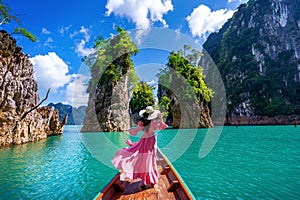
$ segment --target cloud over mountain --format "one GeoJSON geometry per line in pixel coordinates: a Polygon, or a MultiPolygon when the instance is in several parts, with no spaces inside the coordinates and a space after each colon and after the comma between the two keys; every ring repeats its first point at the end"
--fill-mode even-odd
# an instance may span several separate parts
{"type": "Polygon", "coordinates": [[[204,37],[208,34],[219,30],[226,21],[230,18],[231,18],[234,12],[233,10],[222,9],[214,11],[213,11],[208,7],[204,5],[200,5],[196,8],[194,8],[193,12],[186,18],[189,27],[191,31],[193,36],[204,37]]]}

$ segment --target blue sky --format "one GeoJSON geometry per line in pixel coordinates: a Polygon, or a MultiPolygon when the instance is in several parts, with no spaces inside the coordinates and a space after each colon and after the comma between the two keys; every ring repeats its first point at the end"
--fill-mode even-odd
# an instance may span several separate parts
{"type": "MultiPolygon", "coordinates": [[[[24,54],[29,54],[34,67],[35,76],[38,83],[40,99],[44,98],[47,89],[51,87],[51,92],[45,104],[60,102],[77,106],[86,105],[87,99],[86,89],[89,78],[87,66],[82,64],[81,59],[92,51],[93,41],[100,35],[108,39],[112,34],[116,34],[114,27],[118,25],[127,30],[134,30],[132,36],[136,42],[143,41],[149,34],[149,28],[163,29],[167,34],[163,39],[154,35],[150,41],[157,41],[153,46],[141,45],[139,54],[133,59],[137,72],[141,79],[155,84],[155,75],[158,69],[166,63],[168,53],[173,50],[168,37],[173,37],[177,34],[187,37],[191,41],[200,46],[211,32],[218,31],[223,24],[232,16],[236,8],[248,0],[220,0],[216,1],[208,0],[107,0],[90,0],[86,1],[56,0],[3,0],[12,10],[12,14],[17,17],[25,28],[36,36],[38,40],[34,43],[19,35],[13,35],[16,40],[18,46],[22,46],[24,54]],[[168,47],[156,47],[164,44],[168,47]],[[173,36],[170,32],[174,32],[173,36]]],[[[11,32],[15,24],[1,25],[0,28],[11,32]]],[[[186,40],[181,40],[180,45],[186,44],[186,40]]]]}

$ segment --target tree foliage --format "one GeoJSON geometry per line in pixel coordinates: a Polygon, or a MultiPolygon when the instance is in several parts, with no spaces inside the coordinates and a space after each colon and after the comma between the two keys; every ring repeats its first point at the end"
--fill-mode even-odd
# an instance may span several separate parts
{"type": "Polygon", "coordinates": [[[105,39],[100,35],[95,42],[94,49],[96,50],[91,54],[82,60],[89,66],[92,73],[92,81],[90,85],[91,87],[95,87],[99,82],[111,82],[112,84],[116,84],[124,74],[129,73],[130,83],[135,86],[138,82],[138,78],[135,72],[133,64],[131,60],[131,56],[136,54],[138,51],[135,44],[133,43],[126,30],[125,30],[117,26],[117,34],[111,38],[105,39]]]}
{"type": "MultiPolygon", "coordinates": [[[[207,86],[204,80],[203,70],[202,66],[192,65],[198,63],[201,53],[195,50],[192,50],[192,54],[186,55],[186,57],[183,57],[180,52],[176,53],[172,51],[169,56],[169,60],[165,68],[161,69],[161,70],[157,75],[159,78],[159,83],[162,87],[166,89],[166,87],[172,85],[170,84],[175,84],[174,90],[176,88],[180,95],[183,100],[194,100],[198,102],[204,101],[210,102],[211,98],[213,95],[213,91],[209,88],[207,86]],[[178,83],[185,83],[183,84],[176,84],[178,83]],[[178,82],[175,80],[181,80],[178,82]]],[[[185,46],[185,53],[187,49],[185,46]]]]}
{"type": "Polygon", "coordinates": [[[167,95],[163,95],[159,100],[158,104],[159,106],[160,111],[166,116],[168,116],[170,113],[170,99],[167,95]]]}
{"type": "Polygon", "coordinates": [[[13,21],[19,25],[19,27],[15,27],[14,30],[15,31],[11,34],[20,34],[24,36],[33,42],[37,42],[35,41],[37,40],[35,36],[29,32],[24,28],[23,28],[21,23],[16,16],[12,15],[11,14],[12,10],[11,9],[8,5],[3,4],[3,2],[4,1],[0,0],[0,21],[1,19],[0,25],[4,24],[8,24],[12,21],[13,21]]]}
{"type": "Polygon", "coordinates": [[[130,108],[132,113],[136,113],[148,106],[150,106],[154,105],[155,102],[152,90],[154,89],[153,86],[150,86],[146,83],[142,81],[134,88],[133,94],[132,92],[132,97],[130,101],[130,108]]]}

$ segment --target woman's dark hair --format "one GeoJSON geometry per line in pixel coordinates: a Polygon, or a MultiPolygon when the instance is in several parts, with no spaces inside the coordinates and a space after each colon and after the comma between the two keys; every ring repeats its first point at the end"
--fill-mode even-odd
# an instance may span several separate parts
{"type": "Polygon", "coordinates": [[[148,132],[150,125],[151,120],[149,120],[147,119],[149,115],[150,114],[145,112],[140,120],[141,121],[143,122],[144,129],[147,133],[148,132]]]}

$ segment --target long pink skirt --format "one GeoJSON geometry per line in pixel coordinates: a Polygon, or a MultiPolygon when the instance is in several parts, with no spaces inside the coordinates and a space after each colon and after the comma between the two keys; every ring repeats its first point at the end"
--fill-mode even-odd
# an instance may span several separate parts
{"type": "Polygon", "coordinates": [[[150,184],[156,184],[158,181],[158,176],[156,160],[156,139],[154,135],[150,137],[142,138],[138,142],[134,143],[130,147],[124,148],[116,152],[115,156],[112,160],[113,165],[117,168],[123,171],[126,177],[132,180],[138,178],[143,181],[145,185],[150,184]]]}

